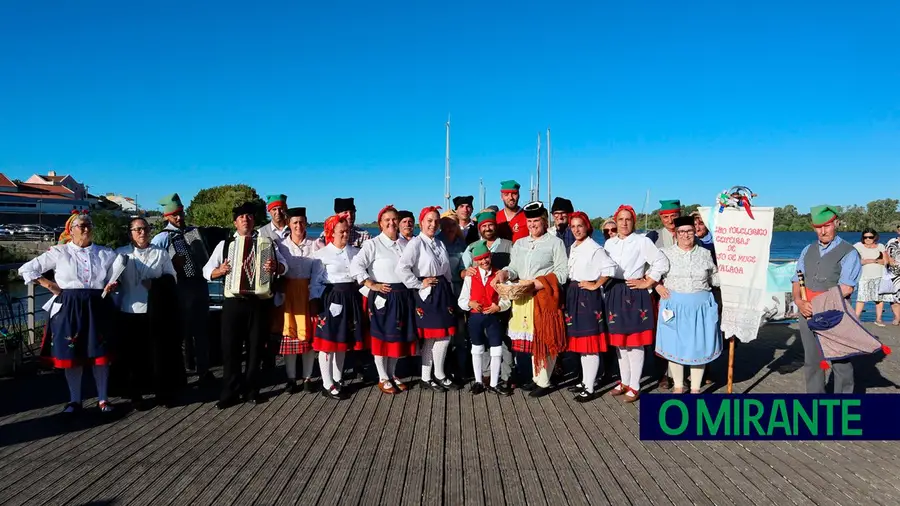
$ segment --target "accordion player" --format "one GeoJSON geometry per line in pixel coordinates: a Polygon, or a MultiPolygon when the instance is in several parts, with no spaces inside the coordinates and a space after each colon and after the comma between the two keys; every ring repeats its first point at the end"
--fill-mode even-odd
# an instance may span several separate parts
{"type": "Polygon", "coordinates": [[[242,297],[247,298],[269,299],[273,297],[273,282],[276,276],[266,271],[264,267],[267,261],[276,259],[275,245],[271,239],[261,235],[253,236],[240,236],[232,238],[226,241],[226,250],[224,255],[232,267],[225,277],[224,284],[224,294],[226,298],[242,297]]]}

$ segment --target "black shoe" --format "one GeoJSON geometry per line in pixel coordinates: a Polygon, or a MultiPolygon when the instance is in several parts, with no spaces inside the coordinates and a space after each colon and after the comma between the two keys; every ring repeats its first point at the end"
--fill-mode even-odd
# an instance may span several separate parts
{"type": "Polygon", "coordinates": [[[437,383],[441,385],[445,390],[460,390],[462,387],[446,377],[442,379],[436,379],[437,383]]]}
{"type": "Polygon", "coordinates": [[[569,392],[577,394],[585,390],[585,386],[584,383],[579,383],[576,385],[568,387],[569,392]]]}
{"type": "Polygon", "coordinates": [[[197,383],[197,386],[201,388],[205,388],[213,386],[216,384],[216,379],[212,372],[208,371],[199,376],[197,383]]]}
{"type": "Polygon", "coordinates": [[[537,398],[545,396],[551,392],[551,388],[547,387],[538,387],[533,390],[529,392],[529,396],[533,398],[537,398]]]}
{"type": "Polygon", "coordinates": [[[509,386],[502,382],[500,382],[497,387],[488,387],[488,391],[495,393],[502,396],[512,396],[513,390],[509,386]]]}
{"type": "Polygon", "coordinates": [[[316,392],[317,388],[315,384],[311,379],[308,379],[304,381],[304,390],[309,393],[313,393],[316,392]]]}
{"type": "Polygon", "coordinates": [[[82,403],[69,402],[65,405],[63,411],[61,412],[63,416],[69,418],[73,418],[77,416],[82,411],[83,407],[82,403]]]}
{"type": "Polygon", "coordinates": [[[346,398],[343,392],[342,392],[333,386],[331,389],[325,389],[321,390],[321,395],[324,397],[336,400],[342,400],[346,398]]]}
{"type": "Polygon", "coordinates": [[[302,390],[302,387],[298,386],[297,382],[293,380],[289,380],[285,386],[284,391],[289,394],[293,394],[297,393],[302,390]]]}
{"type": "Polygon", "coordinates": [[[443,393],[447,390],[439,383],[432,379],[428,381],[422,380],[419,381],[419,387],[424,390],[430,390],[439,393],[443,393]]]}
{"type": "Polygon", "coordinates": [[[536,384],[533,382],[529,382],[519,386],[522,390],[530,392],[533,391],[538,388],[536,384]]]}
{"type": "Polygon", "coordinates": [[[238,404],[237,398],[230,398],[232,399],[221,400],[216,403],[216,408],[220,410],[227,409],[234,406],[238,404]]]}
{"type": "Polygon", "coordinates": [[[254,405],[260,404],[264,402],[259,393],[259,391],[249,391],[244,397],[244,401],[249,404],[254,405]]]}
{"type": "Polygon", "coordinates": [[[585,390],[583,390],[576,394],[574,398],[575,402],[583,403],[588,402],[597,398],[599,393],[596,390],[590,393],[585,390]]]}
{"type": "Polygon", "coordinates": [[[470,391],[473,395],[477,395],[482,393],[485,392],[485,387],[483,383],[479,382],[475,382],[470,386],[470,391]]]}

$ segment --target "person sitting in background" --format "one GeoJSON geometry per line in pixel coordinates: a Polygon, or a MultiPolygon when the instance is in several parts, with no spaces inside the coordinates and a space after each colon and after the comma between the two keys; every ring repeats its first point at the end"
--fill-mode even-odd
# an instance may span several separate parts
{"type": "Polygon", "coordinates": [[[866,302],[875,302],[876,316],[875,325],[883,327],[882,317],[883,311],[883,298],[879,292],[880,284],[885,271],[885,265],[889,262],[885,246],[878,243],[879,235],[873,228],[865,228],[861,235],[861,241],[854,245],[861,258],[862,271],[859,282],[856,306],[857,317],[861,316],[866,302]]]}

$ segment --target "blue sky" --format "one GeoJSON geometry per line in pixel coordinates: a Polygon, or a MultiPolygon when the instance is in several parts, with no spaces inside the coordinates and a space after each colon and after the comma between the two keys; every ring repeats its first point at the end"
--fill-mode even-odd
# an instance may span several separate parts
{"type": "Polygon", "coordinates": [[[252,185],[262,194],[285,192],[291,205],[306,205],[313,220],[329,214],[333,197],[356,196],[361,221],[369,221],[385,203],[412,209],[443,201],[444,122],[452,114],[452,194],[477,194],[479,177],[484,178],[489,203],[498,203],[499,180],[516,179],[526,187],[535,168],[536,133],[552,128],[554,195],[566,196],[591,215],[609,214],[623,201],[640,209],[648,189],[652,199],[679,198],[685,203],[711,203],[718,191],[739,183],[759,193],[756,205],[857,204],[897,195],[895,183],[900,166],[900,3],[890,0],[865,1],[865,9],[839,1],[645,2],[498,2],[263,2],[265,9],[242,2],[129,1],[49,2],[0,2],[0,170],[12,178],[53,169],[89,183],[91,192],[137,195],[142,205],[174,190],[188,200],[202,187],[240,182],[252,185]]]}

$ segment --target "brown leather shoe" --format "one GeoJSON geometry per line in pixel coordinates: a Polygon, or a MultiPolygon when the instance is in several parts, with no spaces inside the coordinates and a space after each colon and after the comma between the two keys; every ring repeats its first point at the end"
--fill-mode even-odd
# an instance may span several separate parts
{"type": "Polygon", "coordinates": [[[632,396],[634,397],[626,395],[623,399],[625,403],[633,403],[639,400],[640,396],[640,391],[637,391],[629,388],[629,391],[633,392],[636,395],[632,396]]]}
{"type": "Polygon", "coordinates": [[[408,390],[408,388],[399,378],[395,377],[391,380],[397,391],[404,392],[408,390]]]}
{"type": "Polygon", "coordinates": [[[378,387],[383,393],[392,395],[398,393],[394,386],[390,381],[379,381],[378,387]]]}
{"type": "Polygon", "coordinates": [[[629,388],[619,381],[614,388],[610,391],[610,395],[615,396],[619,396],[623,395],[629,391],[629,388]]]}

